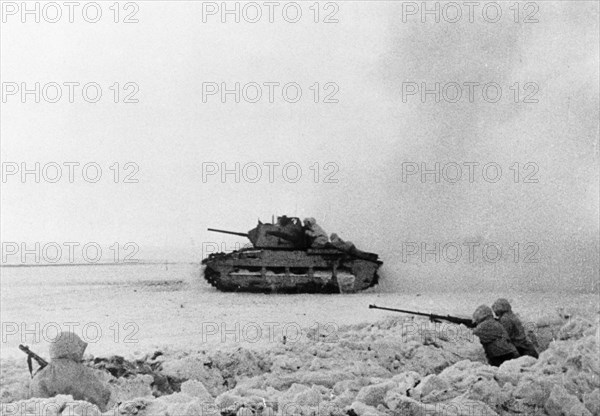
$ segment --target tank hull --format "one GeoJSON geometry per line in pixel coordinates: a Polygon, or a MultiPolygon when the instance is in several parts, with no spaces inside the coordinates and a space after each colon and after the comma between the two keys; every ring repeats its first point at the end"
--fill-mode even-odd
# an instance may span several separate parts
{"type": "Polygon", "coordinates": [[[203,260],[205,279],[212,285],[222,291],[256,292],[267,293],[352,293],[363,290],[377,284],[377,271],[381,264],[376,255],[370,254],[371,258],[359,258],[350,254],[333,249],[283,250],[254,249],[244,249],[230,253],[216,253],[203,260]]]}

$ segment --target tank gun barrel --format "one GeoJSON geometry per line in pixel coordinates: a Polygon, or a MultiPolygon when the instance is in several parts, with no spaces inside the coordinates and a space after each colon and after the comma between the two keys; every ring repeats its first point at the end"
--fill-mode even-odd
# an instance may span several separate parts
{"type": "Polygon", "coordinates": [[[215,232],[226,234],[228,234],[235,235],[245,237],[249,237],[247,233],[246,233],[237,232],[224,230],[209,228],[206,230],[210,231],[215,232]]]}

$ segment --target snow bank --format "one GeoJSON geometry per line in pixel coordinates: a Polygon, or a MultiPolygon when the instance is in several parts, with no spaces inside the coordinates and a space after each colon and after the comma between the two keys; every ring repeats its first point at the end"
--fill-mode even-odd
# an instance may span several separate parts
{"type": "MultiPolygon", "coordinates": [[[[263,351],[253,351],[241,348],[232,351],[198,352],[164,351],[130,365],[128,375],[116,378],[103,369],[103,375],[113,390],[111,402],[114,407],[103,415],[203,415],[212,416],[339,415],[360,416],[415,415],[497,415],[511,414],[542,415],[600,415],[600,365],[598,324],[576,317],[551,328],[554,340],[540,340],[549,346],[538,358],[524,357],[506,362],[499,369],[486,364],[481,346],[470,330],[463,326],[445,326],[417,320],[410,322],[394,319],[342,328],[325,342],[317,336],[312,340],[290,344],[277,344],[263,351]]],[[[7,367],[3,364],[2,397],[2,415],[101,414],[94,406],[62,396],[50,399],[23,400],[27,374],[24,366],[12,361],[7,367]]]]}

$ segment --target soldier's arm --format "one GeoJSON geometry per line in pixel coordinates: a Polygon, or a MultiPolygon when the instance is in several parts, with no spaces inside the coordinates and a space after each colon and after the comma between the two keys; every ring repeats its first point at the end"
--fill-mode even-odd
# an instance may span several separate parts
{"type": "Polygon", "coordinates": [[[495,333],[492,328],[487,327],[480,325],[474,329],[473,332],[479,338],[481,343],[483,344],[487,344],[494,341],[494,340],[498,339],[498,334],[495,333]]]}
{"type": "Polygon", "coordinates": [[[516,322],[510,319],[506,319],[506,323],[507,324],[503,325],[510,339],[512,340],[518,337],[519,332],[520,332],[516,322]]]}
{"type": "Polygon", "coordinates": [[[502,326],[505,330],[509,336],[511,335],[512,327],[513,326],[511,321],[506,316],[505,314],[498,319],[498,321],[502,326]]]}

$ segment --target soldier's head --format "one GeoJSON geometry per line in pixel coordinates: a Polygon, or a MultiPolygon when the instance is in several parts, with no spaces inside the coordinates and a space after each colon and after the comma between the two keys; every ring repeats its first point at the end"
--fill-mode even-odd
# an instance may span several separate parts
{"type": "Polygon", "coordinates": [[[304,225],[307,227],[309,227],[315,224],[316,224],[316,220],[314,218],[310,217],[304,219],[304,225]]]}
{"type": "Polygon", "coordinates": [[[492,306],[493,311],[497,316],[501,316],[506,313],[511,312],[511,306],[507,299],[501,298],[496,300],[492,306]]]}
{"type": "Polygon", "coordinates": [[[60,332],[57,336],[51,343],[49,349],[49,354],[51,359],[70,359],[78,362],[82,360],[84,352],[88,344],[82,340],[79,336],[72,332],[60,332]]]}
{"type": "Polygon", "coordinates": [[[473,322],[478,325],[480,323],[490,318],[493,318],[493,314],[492,310],[489,306],[485,305],[480,305],[475,311],[473,314],[473,322]]]}

